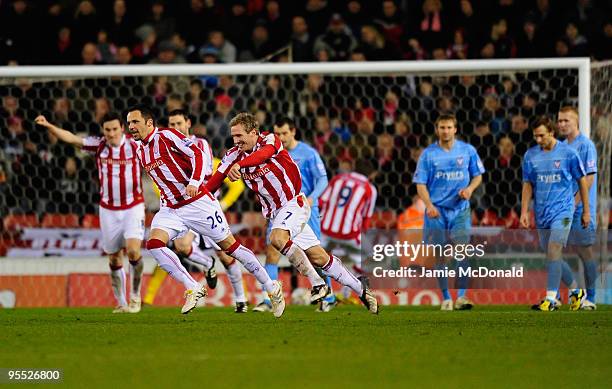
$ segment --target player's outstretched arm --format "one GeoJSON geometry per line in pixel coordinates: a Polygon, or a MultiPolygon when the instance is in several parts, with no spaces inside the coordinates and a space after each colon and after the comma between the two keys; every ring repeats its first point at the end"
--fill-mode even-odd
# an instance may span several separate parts
{"type": "Polygon", "coordinates": [[[429,192],[425,184],[417,184],[417,192],[425,204],[426,206],[426,212],[428,217],[432,218],[436,218],[439,216],[439,212],[436,208],[431,201],[430,197],[429,192]]]}
{"type": "Polygon", "coordinates": [[[35,124],[39,125],[48,129],[50,133],[57,137],[61,141],[72,145],[78,147],[83,147],[84,143],[82,138],[74,134],[69,131],[62,129],[48,122],[44,115],[40,115],[35,118],[35,124]]]}
{"type": "Polygon", "coordinates": [[[531,201],[533,192],[532,186],[530,182],[523,182],[521,201],[521,208],[520,223],[523,228],[529,228],[530,226],[529,209],[529,205],[531,201]]]}

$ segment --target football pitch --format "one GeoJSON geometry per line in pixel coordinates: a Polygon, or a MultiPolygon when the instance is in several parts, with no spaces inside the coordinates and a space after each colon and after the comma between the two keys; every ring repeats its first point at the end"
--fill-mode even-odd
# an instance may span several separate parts
{"type": "Polygon", "coordinates": [[[281,320],[264,313],[235,314],[230,308],[201,308],[185,316],[179,313],[180,308],[144,308],[140,314],[111,314],[109,309],[28,309],[0,310],[0,368],[63,368],[63,386],[78,387],[148,388],[159,387],[379,387],[609,387],[612,377],[612,306],[601,306],[595,312],[568,312],[567,305],[559,312],[531,312],[524,306],[478,306],[472,311],[439,312],[435,307],[382,307],[380,315],[374,316],[357,306],[341,306],[327,314],[315,313],[311,307],[288,306],[281,320]]]}

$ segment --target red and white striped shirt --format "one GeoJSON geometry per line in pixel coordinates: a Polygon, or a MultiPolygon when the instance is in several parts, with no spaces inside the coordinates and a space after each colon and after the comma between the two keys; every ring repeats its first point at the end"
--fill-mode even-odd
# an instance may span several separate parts
{"type": "Polygon", "coordinates": [[[213,171],[213,157],[212,150],[209,144],[206,139],[198,137],[194,135],[191,135],[190,139],[203,151],[204,155],[203,165],[204,181],[202,182],[206,183],[212,175],[213,171]]]}
{"type": "Polygon", "coordinates": [[[134,140],[123,135],[119,146],[113,147],[102,137],[87,137],[83,139],[83,145],[82,149],[95,154],[100,185],[100,206],[107,209],[114,210],[128,209],[143,202],[143,197],[141,179],[141,167],[137,159],[138,144],[134,140]]]}
{"type": "Polygon", "coordinates": [[[320,198],[321,214],[321,227],[322,233],[333,238],[347,240],[360,239],[361,233],[366,231],[375,206],[377,194],[376,188],[371,184],[365,176],[357,173],[342,173],[332,179],[320,198]]]}
{"type": "Polygon", "coordinates": [[[142,141],[138,150],[138,156],[142,165],[159,189],[161,205],[173,208],[177,208],[192,202],[208,193],[203,183],[205,172],[203,151],[190,139],[174,128],[156,128],[142,141]],[[190,197],[185,193],[188,185],[196,186],[199,190],[196,196],[190,197]]]}
{"type": "MultiPolygon", "coordinates": [[[[239,162],[268,145],[273,147],[274,151],[271,156],[255,166],[241,168],[242,178],[248,187],[255,192],[261,204],[263,214],[267,219],[275,216],[275,212],[301,192],[301,176],[298,167],[289,154],[283,147],[279,138],[274,134],[262,133],[259,137],[254,149],[247,154],[234,147],[227,151],[217,170],[224,178],[232,165],[239,162]]],[[[217,180],[211,180],[211,186],[217,186],[217,180]]]]}

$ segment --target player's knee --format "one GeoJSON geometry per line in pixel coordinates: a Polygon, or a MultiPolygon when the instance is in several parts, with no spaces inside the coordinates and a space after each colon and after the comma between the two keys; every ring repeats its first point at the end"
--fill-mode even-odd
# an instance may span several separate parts
{"type": "Polygon", "coordinates": [[[174,242],[174,246],[175,250],[177,253],[182,255],[187,256],[190,254],[191,249],[191,245],[187,244],[184,242],[175,240],[174,242]]]}
{"type": "Polygon", "coordinates": [[[122,259],[119,253],[109,254],[109,266],[114,267],[118,267],[122,265],[122,259]]]}
{"type": "Polygon", "coordinates": [[[289,235],[286,231],[280,230],[273,230],[270,235],[270,242],[273,247],[278,251],[282,250],[285,245],[289,239],[289,235]]]}
{"type": "Polygon", "coordinates": [[[162,248],[166,246],[166,243],[165,243],[159,239],[153,238],[147,240],[146,247],[149,250],[162,248]]]}
{"type": "Polygon", "coordinates": [[[127,256],[130,261],[135,261],[140,259],[141,257],[141,252],[140,247],[135,247],[131,248],[127,248],[126,251],[127,256]]]}

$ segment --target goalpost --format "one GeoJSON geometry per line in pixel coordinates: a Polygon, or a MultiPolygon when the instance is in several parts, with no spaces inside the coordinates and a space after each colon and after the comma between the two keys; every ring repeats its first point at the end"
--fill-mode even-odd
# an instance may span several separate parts
{"type": "MultiPolygon", "coordinates": [[[[19,125],[11,118],[18,117],[25,133],[36,133],[34,142],[40,150],[52,154],[45,135],[28,123],[34,114],[45,112],[75,132],[92,133],[96,127],[94,111],[101,100],[106,100],[110,110],[121,110],[145,98],[164,117],[174,98],[194,111],[194,126],[214,137],[212,144],[219,154],[227,146],[221,106],[225,104],[230,112],[245,110],[256,112],[265,128],[270,128],[277,116],[288,115],[295,118],[303,138],[319,147],[329,171],[333,173],[348,159],[371,158],[380,164],[376,184],[379,190],[379,226],[395,228],[395,218],[406,206],[412,194],[410,184],[416,150],[422,149],[432,136],[431,123],[440,112],[450,110],[457,114],[461,131],[471,135],[478,126],[486,124],[495,136],[512,132],[514,116],[524,116],[528,121],[540,113],[555,116],[561,104],[577,105],[580,117],[580,129],[597,144],[599,156],[599,223],[608,226],[610,187],[610,151],[612,147],[610,80],[611,63],[592,64],[588,58],[444,61],[408,61],[332,63],[274,63],[207,65],[190,65],[21,66],[0,68],[0,94],[4,102],[12,99],[17,108],[6,117],[0,118],[0,127],[11,128],[19,125]],[[394,158],[380,157],[389,151],[389,138],[394,158]],[[68,109],[61,108],[60,98],[68,101],[68,109]]],[[[2,218],[14,213],[35,214],[40,220],[44,214],[68,211],[82,218],[92,208],[68,203],[60,209],[53,202],[65,200],[65,193],[54,194],[58,188],[45,187],[48,182],[37,177],[51,162],[45,161],[30,174],[4,166],[10,185],[0,195],[0,214],[2,218]]],[[[516,187],[518,172],[515,168],[512,173],[492,177],[490,185],[475,194],[475,207],[484,211],[493,209],[501,219],[518,206],[516,187]]],[[[243,218],[257,213],[256,203],[244,195],[232,211],[243,218]]],[[[43,251],[54,244],[69,246],[61,236],[56,236],[58,243],[33,239],[18,242],[27,248],[33,242],[43,251]]],[[[479,150],[494,164],[498,154],[497,144],[478,144],[479,150]]],[[[20,239],[13,230],[9,235],[5,224],[5,239],[11,248],[10,239],[20,239]]],[[[7,161],[14,157],[11,149],[2,156],[7,161]]],[[[257,246],[261,244],[261,236],[250,237],[257,246]]],[[[516,154],[522,157],[517,139],[512,138],[517,147],[516,154]]],[[[607,229],[602,228],[602,238],[607,239],[607,229]]],[[[0,278],[5,263],[0,258],[0,278]]],[[[399,302],[390,295],[389,303],[399,302]]]]}

